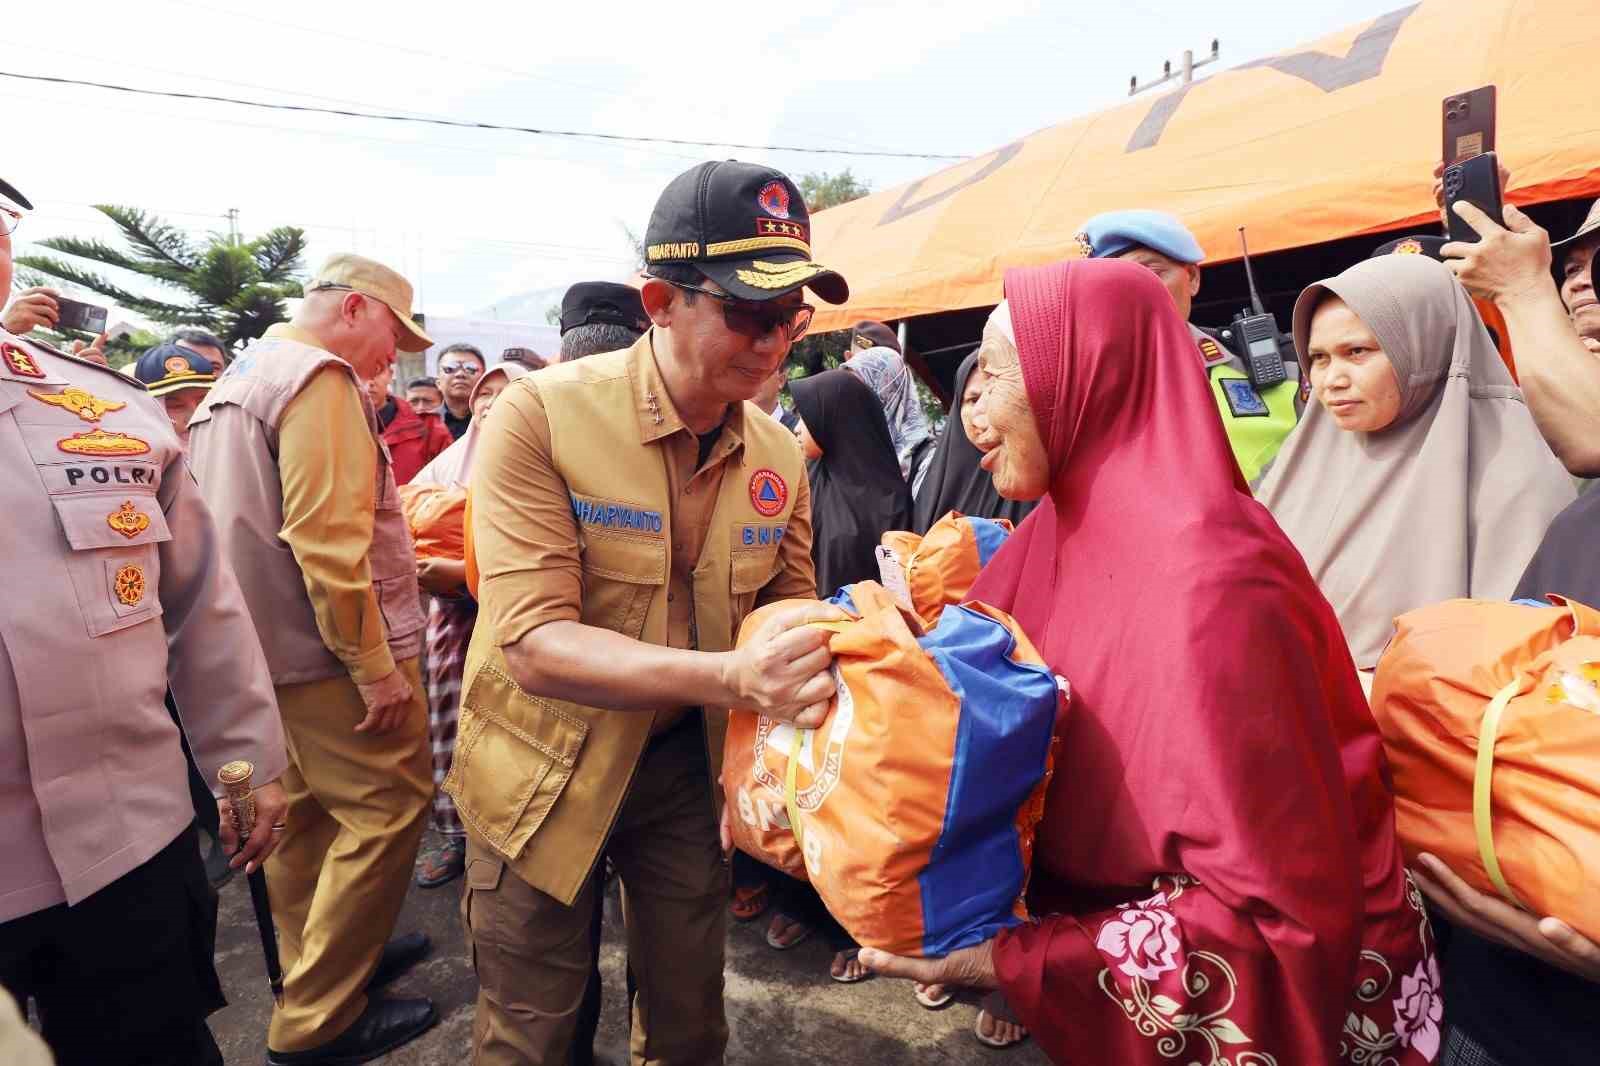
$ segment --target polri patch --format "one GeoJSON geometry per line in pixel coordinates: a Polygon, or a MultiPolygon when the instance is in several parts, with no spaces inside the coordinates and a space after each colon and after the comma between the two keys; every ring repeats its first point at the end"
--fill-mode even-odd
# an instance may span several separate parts
{"type": "Polygon", "coordinates": [[[1266,403],[1249,381],[1245,379],[1225,378],[1220,381],[1226,399],[1233,416],[1237,418],[1250,417],[1266,417],[1271,414],[1266,403]]]}
{"type": "Polygon", "coordinates": [[[69,386],[59,393],[43,393],[30,388],[27,395],[43,403],[62,408],[75,414],[85,422],[96,423],[107,413],[124,409],[127,403],[104,400],[77,386],[69,386]]]}
{"type": "Polygon", "coordinates": [[[742,525],[739,531],[739,546],[746,548],[762,547],[779,544],[785,535],[786,528],[782,526],[766,525],[742,525]]]}
{"type": "Polygon", "coordinates": [[[132,500],[125,500],[120,508],[107,516],[107,523],[112,530],[128,539],[132,539],[149,528],[151,523],[150,517],[136,508],[132,500]]]}
{"type": "Polygon", "coordinates": [[[42,379],[47,376],[31,354],[16,346],[8,343],[0,343],[0,357],[11,372],[19,376],[42,379]]]}
{"type": "Polygon", "coordinates": [[[787,502],[788,489],[782,477],[772,470],[764,468],[755,472],[750,481],[749,492],[752,505],[757,512],[765,517],[772,517],[782,512],[787,502]]]}
{"type": "Polygon", "coordinates": [[[70,454],[100,457],[121,457],[145,454],[151,450],[148,441],[126,434],[97,428],[86,432],[74,434],[57,442],[58,449],[70,454]]]}
{"type": "Polygon", "coordinates": [[[574,515],[580,524],[599,528],[658,534],[662,532],[663,524],[660,512],[612,502],[585,499],[573,493],[571,498],[574,515]]]}

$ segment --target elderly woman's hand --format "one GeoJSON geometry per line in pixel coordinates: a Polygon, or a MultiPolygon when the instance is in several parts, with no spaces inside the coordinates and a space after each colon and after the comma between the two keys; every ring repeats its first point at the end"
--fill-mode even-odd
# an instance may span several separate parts
{"type": "Polygon", "coordinates": [[[885,976],[906,978],[925,985],[953,985],[973,988],[992,989],[998,986],[993,963],[993,939],[962,949],[938,959],[899,957],[874,948],[862,948],[858,959],[867,969],[885,976]]]}
{"type": "Polygon", "coordinates": [[[1579,934],[1564,922],[1552,917],[1538,918],[1495,897],[1478,892],[1459,878],[1435,856],[1425,853],[1419,855],[1411,874],[1429,899],[1453,924],[1464,927],[1485,938],[1533,956],[1547,963],[1593,981],[1600,982],[1600,946],[1579,934]]]}
{"type": "Polygon", "coordinates": [[[1481,236],[1478,243],[1451,242],[1442,246],[1441,253],[1447,265],[1466,288],[1475,296],[1504,304],[1542,289],[1554,289],[1554,281],[1550,273],[1551,253],[1548,233],[1512,204],[1504,206],[1505,227],[1498,224],[1475,205],[1467,201],[1456,201],[1451,208],[1481,236]]]}

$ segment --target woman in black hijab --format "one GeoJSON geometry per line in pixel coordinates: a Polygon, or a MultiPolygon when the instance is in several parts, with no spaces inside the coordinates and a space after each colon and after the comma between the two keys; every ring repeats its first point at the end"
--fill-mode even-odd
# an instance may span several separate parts
{"type": "Polygon", "coordinates": [[[875,551],[884,532],[911,528],[911,497],[903,477],[882,406],[871,388],[847,370],[833,370],[791,382],[790,388],[802,425],[802,442],[807,448],[812,510],[813,548],[819,597],[831,597],[842,585],[879,578],[875,551]]]}
{"type": "Polygon", "coordinates": [[[976,401],[977,385],[974,376],[978,355],[976,351],[960,363],[955,380],[955,399],[928,466],[927,472],[913,505],[912,531],[923,536],[934,523],[952,510],[973,517],[1008,520],[1018,525],[1033,509],[1036,501],[1009,501],[999,496],[988,473],[978,466],[983,454],[971,443],[962,415],[976,401]]]}

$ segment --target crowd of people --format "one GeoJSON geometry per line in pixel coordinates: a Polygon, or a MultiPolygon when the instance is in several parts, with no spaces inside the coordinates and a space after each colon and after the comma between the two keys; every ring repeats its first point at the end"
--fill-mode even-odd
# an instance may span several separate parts
{"type": "MultiPolygon", "coordinates": [[[[1237,337],[1189,323],[1206,253],[1178,219],[1149,208],[1096,215],[1078,234],[1079,259],[1005,273],[1003,298],[956,374],[949,417],[930,423],[897,332],[878,321],[854,326],[840,367],[790,380],[787,358],[822,302],[847,302],[847,280],[811,259],[809,212],[798,186],[778,170],[730,161],[699,164],[666,187],[648,223],[641,284],[580,283],[562,301],[560,353],[437,345],[413,315],[411,284],[379,262],[338,254],[319,267],[294,315],[237,352],[208,332],[184,328],[117,374],[95,344],[64,354],[28,335],[56,322],[53,290],[20,292],[0,317],[0,492],[11,528],[0,577],[15,592],[0,621],[0,1048],[19,1064],[221,1063],[205,1018],[224,1003],[214,966],[216,887],[265,870],[283,978],[263,1050],[273,1066],[365,1063],[417,1037],[439,1019],[432,1001],[379,994],[431,948],[427,936],[394,929],[408,888],[455,885],[479,988],[467,1056],[478,1066],[591,1063],[601,994],[598,955],[608,881],[623,885],[632,1062],[668,1066],[723,1062],[726,923],[762,920],[774,951],[823,935],[836,983],[894,976],[930,1011],[964,988],[984,991],[973,1034],[994,1049],[1034,1039],[1055,1063],[1510,1065],[1591,1062],[1600,949],[1565,923],[1478,892],[1432,855],[1402,855],[1389,771],[1367,699],[1397,615],[1454,598],[1600,600],[1600,494],[1580,491],[1600,472],[1600,208],[1557,244],[1514,206],[1494,220],[1467,203],[1445,204],[1481,235],[1474,244],[1405,237],[1300,293],[1277,375],[1242,357],[1237,337]],[[941,958],[900,958],[855,943],[808,885],[734,852],[718,780],[728,707],[806,728],[821,723],[835,689],[824,623],[846,617],[825,599],[844,585],[880,578],[883,534],[925,531],[951,510],[1016,524],[971,595],[1013,616],[1073,692],[1033,853],[1029,922],[941,958]],[[433,489],[466,496],[460,556],[418,553],[403,500],[433,489]],[[217,771],[238,759],[254,767],[254,825],[242,836],[217,771]],[[395,352],[437,348],[436,376],[394,382],[395,352]],[[739,639],[752,610],[795,601],[739,639]],[[43,1042],[22,1022],[31,1000],[43,1042]]],[[[11,235],[31,204],[0,181],[0,293],[10,293],[11,235]]]]}

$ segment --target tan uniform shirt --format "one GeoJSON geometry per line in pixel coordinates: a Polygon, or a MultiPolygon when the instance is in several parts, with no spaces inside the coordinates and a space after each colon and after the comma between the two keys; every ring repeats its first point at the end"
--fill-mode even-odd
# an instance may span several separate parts
{"type": "Polygon", "coordinates": [[[128,377],[0,332],[0,506],[5,516],[5,549],[0,555],[0,738],[0,923],[64,902],[73,905],[152,858],[193,819],[185,759],[164,700],[169,683],[199,767],[211,783],[222,763],[239,758],[254,762],[258,784],[279,778],[287,762],[267,667],[233,572],[219,549],[218,535],[163,408],[128,377]]]}

